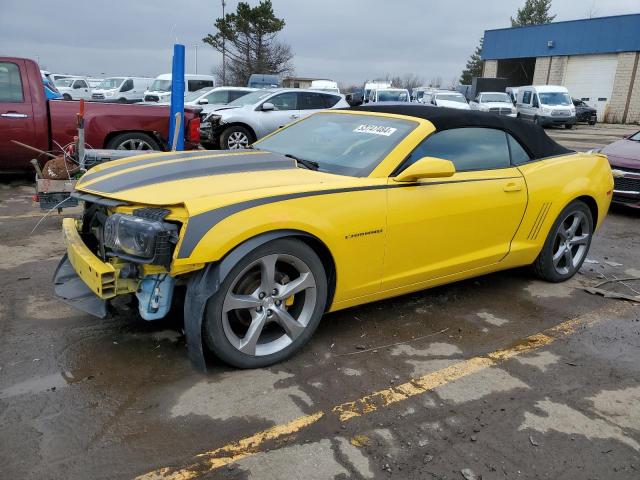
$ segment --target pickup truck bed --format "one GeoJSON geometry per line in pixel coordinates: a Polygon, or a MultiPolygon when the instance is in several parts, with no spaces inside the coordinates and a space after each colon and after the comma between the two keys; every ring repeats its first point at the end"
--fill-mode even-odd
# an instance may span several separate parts
{"type": "MultiPolygon", "coordinates": [[[[79,110],[79,101],[46,100],[43,83],[38,65],[33,60],[11,57],[0,57],[0,172],[27,171],[31,169],[30,160],[36,155],[32,152],[11,142],[12,139],[43,150],[57,149],[56,144],[64,145],[72,141],[76,131],[76,114],[79,110]]],[[[88,146],[98,149],[107,148],[126,148],[141,144],[125,140],[138,139],[143,140],[153,149],[166,150],[169,133],[169,107],[159,105],[121,104],[94,102],[87,102],[85,106],[85,139],[88,146]]],[[[185,149],[197,148],[199,141],[199,109],[185,108],[185,149]]]]}

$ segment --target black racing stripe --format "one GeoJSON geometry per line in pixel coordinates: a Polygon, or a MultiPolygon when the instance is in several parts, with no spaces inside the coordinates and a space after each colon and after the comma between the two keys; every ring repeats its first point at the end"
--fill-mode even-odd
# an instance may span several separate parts
{"type": "Polygon", "coordinates": [[[256,171],[294,169],[296,164],[294,160],[277,155],[263,154],[257,155],[242,155],[236,156],[195,159],[188,162],[179,162],[145,168],[100,180],[85,187],[89,190],[108,194],[155,184],[206,176],[256,171]]]}
{"type": "Polygon", "coordinates": [[[220,154],[222,151],[197,151],[168,153],[150,158],[143,158],[112,166],[107,163],[108,168],[93,172],[91,170],[82,177],[81,181],[85,182],[99,178],[109,174],[135,167],[142,166],[158,162],[168,161],[172,160],[197,158],[220,154]]]}
{"type": "Polygon", "coordinates": [[[446,184],[498,180],[506,180],[522,177],[502,177],[498,178],[472,179],[423,183],[410,183],[377,185],[326,190],[285,194],[251,200],[230,205],[195,215],[189,219],[184,237],[177,258],[182,259],[189,257],[203,236],[218,223],[230,216],[241,211],[259,206],[293,199],[350,192],[413,187],[423,187],[446,184]]]}

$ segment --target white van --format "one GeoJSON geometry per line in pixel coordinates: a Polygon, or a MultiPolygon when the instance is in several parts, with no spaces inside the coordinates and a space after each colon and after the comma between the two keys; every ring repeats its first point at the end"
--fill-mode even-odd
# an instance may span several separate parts
{"type": "Polygon", "coordinates": [[[572,128],[576,121],[576,112],[570,94],[564,86],[544,85],[542,86],[525,86],[518,89],[516,106],[517,110],[517,116],[524,119],[530,120],[541,126],[556,125],[563,125],[568,129],[572,128]]]}
{"type": "Polygon", "coordinates": [[[368,102],[372,91],[374,90],[381,89],[391,88],[391,82],[385,81],[374,81],[372,82],[365,82],[364,89],[363,98],[363,102],[366,103],[368,102]]]}
{"type": "Polygon", "coordinates": [[[310,89],[330,92],[339,94],[340,92],[337,82],[329,80],[313,80],[311,83],[310,89]]]}
{"type": "MultiPolygon", "coordinates": [[[[172,74],[160,74],[153,82],[151,86],[144,92],[144,102],[150,102],[166,101],[170,98],[172,85],[172,74]]],[[[210,87],[215,87],[215,78],[210,75],[205,75],[185,74],[185,94],[191,92],[210,87]]]]}
{"type": "Polygon", "coordinates": [[[104,79],[96,88],[92,90],[91,100],[102,100],[126,102],[130,102],[141,101],[145,91],[154,80],[150,78],[138,77],[110,77],[104,79]]]}
{"type": "Polygon", "coordinates": [[[410,95],[408,89],[390,88],[383,88],[381,89],[377,89],[371,90],[369,97],[369,102],[410,102],[410,95]]]}

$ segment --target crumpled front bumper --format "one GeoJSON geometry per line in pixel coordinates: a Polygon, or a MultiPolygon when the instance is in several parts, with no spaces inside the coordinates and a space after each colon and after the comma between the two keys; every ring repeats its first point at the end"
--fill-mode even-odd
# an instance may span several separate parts
{"type": "Polygon", "coordinates": [[[53,280],[54,286],[54,292],[57,297],[69,305],[86,313],[102,318],[107,317],[107,301],[101,298],[91,290],[83,280],[76,272],[67,253],[62,258],[54,274],[53,280]]]}
{"type": "Polygon", "coordinates": [[[86,246],[77,230],[75,219],[65,218],[62,225],[63,236],[67,251],[61,260],[56,270],[53,278],[55,295],[68,304],[87,313],[103,318],[107,315],[106,305],[108,300],[120,293],[136,290],[125,281],[123,285],[118,286],[118,270],[110,263],[104,262],[99,258],[86,246]]]}

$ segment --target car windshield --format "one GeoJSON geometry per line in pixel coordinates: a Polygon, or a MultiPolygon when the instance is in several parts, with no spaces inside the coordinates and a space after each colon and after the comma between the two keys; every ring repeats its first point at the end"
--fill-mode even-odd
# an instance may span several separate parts
{"type": "Polygon", "coordinates": [[[301,159],[316,162],[320,171],[349,176],[367,176],[393,148],[407,136],[418,124],[412,121],[368,115],[329,113],[320,113],[311,116],[255,143],[255,148],[281,154],[288,154],[301,159]]]}
{"type": "Polygon", "coordinates": [[[100,89],[105,89],[107,90],[119,88],[122,83],[123,83],[124,79],[125,78],[109,78],[105,79],[99,84],[97,88],[100,89]]]}
{"type": "Polygon", "coordinates": [[[65,79],[60,79],[54,82],[59,87],[69,87],[73,84],[74,80],[75,79],[67,78],[63,78],[65,79]]]}
{"type": "Polygon", "coordinates": [[[435,100],[448,101],[460,103],[466,103],[466,99],[462,95],[450,94],[439,94],[435,96],[435,100]]]}
{"type": "Polygon", "coordinates": [[[553,106],[572,105],[572,102],[570,97],[567,93],[563,92],[539,92],[538,95],[541,104],[553,106]]]}
{"type": "Polygon", "coordinates": [[[171,90],[171,84],[172,84],[171,80],[164,80],[156,79],[152,84],[149,89],[151,91],[156,91],[167,92],[171,90]]]}
{"type": "Polygon", "coordinates": [[[252,105],[257,103],[261,101],[276,91],[272,90],[259,90],[248,94],[241,97],[233,101],[228,104],[230,106],[243,106],[252,105]]]}
{"type": "Polygon", "coordinates": [[[376,93],[378,93],[378,101],[408,101],[408,93],[403,90],[380,90],[376,93]]]}
{"type": "Polygon", "coordinates": [[[486,93],[481,95],[481,102],[498,102],[511,103],[510,97],[505,93],[486,93]]]}
{"type": "Polygon", "coordinates": [[[193,92],[191,92],[185,95],[184,100],[186,102],[192,102],[198,99],[212,89],[206,88],[205,89],[201,89],[193,92]]]}
{"type": "Polygon", "coordinates": [[[629,137],[627,138],[630,140],[636,141],[640,141],[640,131],[629,137]]]}

